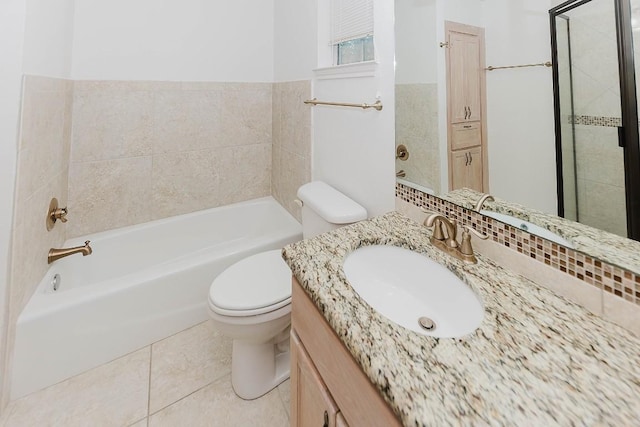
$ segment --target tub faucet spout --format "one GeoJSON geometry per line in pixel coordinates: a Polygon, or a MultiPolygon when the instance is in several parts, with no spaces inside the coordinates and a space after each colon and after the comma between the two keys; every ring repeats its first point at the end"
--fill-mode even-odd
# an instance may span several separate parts
{"type": "Polygon", "coordinates": [[[90,241],[85,241],[85,245],[69,248],[55,249],[57,248],[51,248],[48,254],[48,265],[55,261],[64,257],[78,253],[82,253],[83,257],[92,254],[92,249],[90,246],[90,241]]]}

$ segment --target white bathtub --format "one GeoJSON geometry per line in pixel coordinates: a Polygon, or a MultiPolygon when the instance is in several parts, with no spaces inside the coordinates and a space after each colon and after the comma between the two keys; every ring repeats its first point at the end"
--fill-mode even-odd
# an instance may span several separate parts
{"type": "Polygon", "coordinates": [[[250,201],[68,240],[64,247],[80,245],[90,239],[94,254],[84,257],[77,254],[54,262],[18,319],[13,364],[12,399],[20,397],[117,358],[205,320],[209,317],[206,310],[208,290],[213,279],[229,265],[252,254],[281,247],[302,238],[301,225],[270,197],[250,201]],[[56,273],[61,278],[58,290],[54,291],[51,282],[56,273]]]}

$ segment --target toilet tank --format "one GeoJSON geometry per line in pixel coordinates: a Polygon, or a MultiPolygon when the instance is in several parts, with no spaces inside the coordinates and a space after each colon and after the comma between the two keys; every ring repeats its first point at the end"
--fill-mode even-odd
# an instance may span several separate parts
{"type": "Polygon", "coordinates": [[[366,209],[334,188],[323,182],[319,181],[315,181],[304,185],[298,189],[297,196],[303,203],[302,210],[302,216],[303,238],[307,239],[319,234],[356,222],[366,219],[367,215],[366,209]]]}

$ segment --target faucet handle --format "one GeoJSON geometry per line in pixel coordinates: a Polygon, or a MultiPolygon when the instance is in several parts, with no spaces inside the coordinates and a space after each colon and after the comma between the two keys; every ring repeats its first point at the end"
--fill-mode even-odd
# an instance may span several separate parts
{"type": "Polygon", "coordinates": [[[47,231],[51,231],[58,220],[64,223],[68,221],[66,217],[68,211],[66,207],[62,208],[59,207],[58,201],[55,197],[51,199],[47,213],[46,222],[46,227],[47,231]]]}
{"type": "Polygon", "coordinates": [[[66,223],[68,220],[66,216],[68,212],[67,206],[63,208],[59,208],[55,210],[52,214],[52,215],[56,220],[60,220],[62,223],[66,223]]]}
{"type": "Polygon", "coordinates": [[[471,234],[483,240],[489,239],[487,234],[481,233],[466,224],[463,228],[462,239],[460,248],[460,252],[466,262],[473,263],[477,262],[471,242],[471,234]]]}

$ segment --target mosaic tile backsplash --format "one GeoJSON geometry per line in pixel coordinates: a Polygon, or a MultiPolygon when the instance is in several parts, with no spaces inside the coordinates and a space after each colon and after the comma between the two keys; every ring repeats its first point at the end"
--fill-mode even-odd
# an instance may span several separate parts
{"type": "Polygon", "coordinates": [[[608,127],[618,127],[622,126],[622,119],[618,117],[596,116],[582,115],[576,115],[572,116],[569,116],[569,122],[578,125],[601,126],[608,127]]]}
{"type": "Polygon", "coordinates": [[[448,217],[456,219],[461,224],[472,225],[475,229],[488,235],[496,242],[500,244],[605,291],[640,306],[640,275],[634,273],[601,261],[584,254],[549,241],[514,227],[484,216],[472,210],[467,209],[450,202],[397,183],[396,188],[396,196],[407,202],[426,209],[444,214],[448,217]]]}

